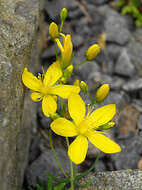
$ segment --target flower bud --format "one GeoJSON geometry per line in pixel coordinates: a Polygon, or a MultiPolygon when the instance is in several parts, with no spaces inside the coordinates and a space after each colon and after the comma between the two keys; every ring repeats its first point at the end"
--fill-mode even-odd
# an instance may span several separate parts
{"type": "Polygon", "coordinates": [[[115,122],[110,122],[108,123],[103,125],[99,127],[99,129],[106,130],[112,128],[115,124],[115,122]]]}
{"type": "Polygon", "coordinates": [[[104,101],[104,99],[108,96],[110,89],[110,88],[109,84],[104,84],[97,90],[96,95],[96,102],[98,103],[102,103],[100,102],[104,101]]]}
{"type": "Polygon", "coordinates": [[[63,8],[60,13],[60,17],[62,22],[65,20],[68,14],[67,9],[65,8],[63,8]]]}
{"type": "Polygon", "coordinates": [[[73,83],[74,86],[79,86],[80,88],[80,81],[78,79],[74,81],[76,82],[73,83]]]}
{"type": "Polygon", "coordinates": [[[74,66],[73,68],[73,65],[69,65],[66,70],[70,73],[72,74],[73,70],[74,66]]]}
{"type": "Polygon", "coordinates": [[[54,39],[58,37],[59,35],[58,27],[56,23],[52,22],[49,27],[49,34],[52,39],[54,39]]]}
{"type": "Polygon", "coordinates": [[[81,91],[85,94],[89,93],[88,92],[88,85],[83,81],[81,81],[80,84],[81,91]]]}
{"type": "Polygon", "coordinates": [[[87,52],[86,50],[86,55],[85,55],[87,60],[90,61],[91,61],[99,54],[100,50],[100,46],[97,44],[95,44],[88,48],[87,52]]]}
{"type": "MultiPolygon", "coordinates": [[[[64,81],[67,81],[68,78],[71,77],[73,70],[73,65],[69,65],[63,73],[63,77],[61,78],[67,79],[64,81]]],[[[63,82],[63,81],[62,80],[62,82],[63,82]]]]}
{"type": "Polygon", "coordinates": [[[55,114],[51,115],[52,120],[55,120],[61,117],[58,113],[53,113],[55,114]]]}

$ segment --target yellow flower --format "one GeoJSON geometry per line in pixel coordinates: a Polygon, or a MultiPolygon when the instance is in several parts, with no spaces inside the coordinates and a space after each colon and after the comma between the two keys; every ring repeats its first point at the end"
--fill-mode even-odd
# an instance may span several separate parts
{"type": "Polygon", "coordinates": [[[88,140],[95,146],[102,151],[106,153],[113,153],[120,152],[121,150],[120,146],[118,145],[103,134],[103,132],[97,131],[98,127],[107,123],[112,119],[116,112],[116,108],[115,104],[112,104],[101,107],[90,113],[89,111],[87,115],[86,116],[86,111],[85,104],[81,97],[77,94],[71,94],[68,99],[68,107],[70,115],[73,120],[73,122],[70,121],[64,118],[59,118],[51,123],[51,129],[57,134],[66,137],[70,137],[77,136],[75,140],[71,143],[68,150],[68,154],[70,158],[75,164],[79,164],[84,161],[87,153],[88,147],[88,140]]]}
{"type": "Polygon", "coordinates": [[[61,52],[61,57],[62,55],[61,62],[62,68],[63,68],[67,67],[70,63],[72,56],[73,47],[71,39],[71,35],[65,35],[67,36],[62,35],[63,37],[63,47],[59,39],[56,39],[57,44],[61,52]]]}
{"type": "Polygon", "coordinates": [[[62,75],[62,73],[59,62],[54,62],[48,69],[46,73],[43,76],[43,77],[40,75],[37,76],[39,77],[34,76],[32,73],[28,72],[28,70],[26,67],[22,75],[22,80],[25,86],[34,91],[31,95],[31,99],[36,102],[42,100],[42,109],[44,114],[48,117],[52,115],[56,112],[57,108],[57,105],[55,97],[57,95],[63,98],[68,98],[68,97],[72,92],[77,93],[79,93],[80,89],[79,87],[76,87],[72,85],[59,85],[56,83],[62,75]]]}
{"type": "Polygon", "coordinates": [[[90,46],[86,52],[86,58],[88,61],[92,61],[100,52],[100,46],[97,44],[92,45],[91,48],[90,46]]]}
{"type": "Polygon", "coordinates": [[[58,37],[59,35],[58,27],[56,23],[52,22],[49,27],[49,34],[52,39],[54,39],[58,37]]]}
{"type": "Polygon", "coordinates": [[[101,102],[108,96],[110,89],[110,88],[109,84],[104,84],[97,90],[96,95],[96,102],[100,103],[101,102]]]}

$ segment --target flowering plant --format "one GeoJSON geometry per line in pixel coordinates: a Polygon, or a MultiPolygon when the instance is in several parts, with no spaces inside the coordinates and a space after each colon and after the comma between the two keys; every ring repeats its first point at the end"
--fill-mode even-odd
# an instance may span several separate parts
{"type": "MultiPolygon", "coordinates": [[[[91,97],[88,90],[88,85],[83,81],[76,80],[73,85],[68,85],[67,82],[69,78],[72,74],[74,69],[83,64],[87,61],[91,61],[97,56],[100,51],[100,48],[98,44],[93,44],[85,53],[85,58],[82,62],[75,66],[73,65],[72,58],[73,46],[71,38],[71,35],[61,33],[64,22],[67,16],[67,11],[65,8],[61,10],[60,16],[61,20],[61,25],[59,29],[57,25],[53,21],[50,25],[49,30],[49,34],[52,40],[54,41],[56,49],[59,48],[61,52],[59,56],[56,50],[56,61],[50,65],[46,72],[44,72],[36,77],[25,68],[22,75],[22,80],[25,86],[32,91],[31,95],[31,99],[36,102],[42,101],[42,110],[45,116],[49,117],[53,120],[50,125],[49,136],[49,144],[59,167],[64,175],[64,179],[55,178],[47,171],[48,179],[48,189],[60,189],[67,188],[67,186],[70,182],[70,186],[68,190],[75,190],[73,189],[78,186],[82,186],[78,183],[78,180],[89,173],[94,167],[99,157],[99,153],[94,163],[89,170],[85,171],[82,175],[77,175],[76,169],[78,164],[80,164],[85,160],[88,148],[88,140],[97,148],[105,153],[116,153],[121,151],[120,146],[113,141],[107,137],[105,132],[100,131],[101,129],[106,130],[114,126],[116,124],[111,121],[116,113],[116,108],[115,104],[109,104],[97,109],[93,108],[95,104],[99,104],[104,101],[108,94],[111,87],[107,84],[103,84],[97,91],[95,96],[91,97]],[[63,169],[56,154],[52,141],[52,131],[58,135],[65,137],[68,148],[68,154],[70,161],[70,168],[71,172],[69,177],[63,169]],[[86,95],[90,98],[91,104],[86,106],[86,105],[81,96],[79,95],[80,91],[86,95]],[[54,179],[58,183],[54,188],[51,184],[54,179]],[[69,141],[69,137],[76,137],[70,145],[69,141]],[[57,103],[60,103],[60,110],[57,109],[57,103]],[[64,99],[67,99],[68,103],[65,102],[64,99]]],[[[43,189],[38,184],[37,189],[43,189]]]]}

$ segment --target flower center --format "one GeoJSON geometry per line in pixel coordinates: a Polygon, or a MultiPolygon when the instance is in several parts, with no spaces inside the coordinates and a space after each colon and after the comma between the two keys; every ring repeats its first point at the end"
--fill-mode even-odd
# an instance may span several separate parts
{"type": "Polygon", "coordinates": [[[82,135],[85,135],[87,132],[89,128],[89,125],[88,124],[85,120],[81,122],[78,128],[79,129],[79,133],[82,135]]]}
{"type": "Polygon", "coordinates": [[[49,86],[44,86],[44,84],[41,88],[41,92],[44,96],[45,95],[49,94],[50,88],[49,86]]]}

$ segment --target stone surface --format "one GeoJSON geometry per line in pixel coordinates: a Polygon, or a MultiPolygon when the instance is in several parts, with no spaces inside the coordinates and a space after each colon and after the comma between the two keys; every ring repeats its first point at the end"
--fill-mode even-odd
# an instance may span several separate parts
{"type": "Polygon", "coordinates": [[[46,2],[45,9],[46,11],[52,19],[56,19],[54,18],[59,15],[62,8],[67,8],[68,10],[71,6],[72,7],[76,6],[74,1],[68,0],[57,0],[59,1],[55,0],[47,0],[46,2]]]}
{"type": "Polygon", "coordinates": [[[106,12],[105,15],[106,13],[105,30],[105,31],[107,35],[107,40],[108,42],[112,42],[122,45],[126,44],[129,41],[130,37],[130,33],[128,29],[127,21],[126,21],[125,17],[122,16],[118,13],[114,11],[111,10],[113,9],[107,8],[107,9],[105,7],[106,12]],[[110,13],[109,11],[110,10],[110,13]],[[108,13],[109,12],[109,15],[108,13]],[[107,10],[108,9],[108,11],[107,10]]]}
{"type": "MultiPolygon", "coordinates": [[[[29,184],[35,187],[35,186],[37,182],[37,178],[38,176],[41,181],[47,181],[48,177],[47,179],[46,171],[50,172],[53,175],[57,177],[57,176],[61,175],[61,172],[56,162],[56,161],[53,156],[51,150],[46,151],[48,152],[44,152],[31,164],[26,173],[26,176],[28,183],[29,184]]],[[[69,160],[67,156],[65,151],[63,149],[59,148],[55,148],[56,153],[61,163],[63,163],[62,165],[64,170],[68,173],[69,173],[69,160]]]]}
{"type": "Polygon", "coordinates": [[[88,0],[88,2],[96,5],[100,5],[105,3],[109,0],[94,0],[96,1],[92,0],[88,0]]]}
{"type": "Polygon", "coordinates": [[[133,99],[132,104],[139,112],[142,112],[142,101],[139,99],[133,99]]]}
{"type": "Polygon", "coordinates": [[[126,77],[132,77],[136,72],[134,64],[133,65],[128,54],[125,48],[124,50],[123,48],[122,52],[119,57],[116,63],[115,67],[114,71],[115,69],[115,73],[126,77]]]}
{"type": "MultiPolygon", "coordinates": [[[[30,138],[30,128],[32,123],[27,117],[27,124],[29,120],[29,125],[22,125],[22,115],[24,95],[24,90],[23,85],[21,81],[21,75],[24,67],[30,64],[32,50],[36,41],[36,35],[37,29],[39,22],[39,17],[40,1],[38,0],[25,1],[25,0],[18,1],[14,0],[1,0],[0,3],[0,71],[1,69],[0,78],[0,92],[1,90],[0,99],[1,99],[0,104],[0,150],[1,154],[0,159],[0,189],[5,190],[10,190],[21,189],[23,178],[25,166],[26,166],[28,150],[30,138]]],[[[30,115],[32,113],[29,111],[30,115]]]]}
{"type": "Polygon", "coordinates": [[[142,114],[140,114],[138,118],[137,123],[138,130],[142,130],[142,114]]]}
{"type": "Polygon", "coordinates": [[[139,114],[138,110],[137,110],[132,106],[128,104],[126,104],[120,111],[118,122],[118,127],[117,129],[119,130],[118,134],[119,134],[118,138],[128,138],[135,135],[137,131],[136,128],[137,130],[137,122],[139,114]]]}
{"type": "MultiPolygon", "coordinates": [[[[88,190],[141,190],[142,188],[142,179],[141,181],[142,175],[142,170],[121,170],[121,171],[103,172],[98,172],[91,174],[89,174],[89,176],[82,180],[82,184],[86,182],[90,179],[94,180],[93,181],[92,186],[85,189],[88,190]]],[[[79,189],[81,190],[81,188],[79,189]]]]}
{"type": "Polygon", "coordinates": [[[120,55],[121,49],[122,47],[120,45],[112,43],[113,44],[108,44],[106,48],[106,53],[108,54],[109,58],[113,60],[114,61],[116,61],[119,55],[120,55]]]}
{"type": "Polygon", "coordinates": [[[129,138],[124,137],[117,140],[117,143],[121,146],[122,150],[120,153],[114,154],[111,155],[111,159],[112,159],[115,166],[116,170],[127,169],[137,169],[137,165],[139,160],[141,157],[142,149],[141,151],[142,137],[138,135],[134,135],[136,136],[127,137],[129,138]]]}
{"type": "Polygon", "coordinates": [[[127,51],[131,59],[131,60],[135,65],[137,69],[139,77],[140,76],[142,76],[142,61],[141,63],[142,57],[142,40],[139,39],[139,33],[137,34],[138,33],[134,34],[133,35],[130,39],[129,44],[127,46],[127,51]]]}
{"type": "Polygon", "coordinates": [[[130,80],[122,86],[122,89],[126,91],[131,92],[138,91],[142,89],[142,78],[137,78],[139,79],[134,79],[130,80]]]}
{"type": "Polygon", "coordinates": [[[108,104],[116,104],[118,110],[123,106],[130,101],[130,100],[129,96],[122,91],[118,92],[120,93],[116,92],[110,92],[107,98],[105,99],[103,104],[107,105],[108,104]]]}
{"type": "Polygon", "coordinates": [[[84,64],[78,67],[76,73],[82,77],[82,81],[83,80],[87,81],[89,76],[95,72],[98,71],[100,71],[100,69],[96,62],[94,61],[90,62],[87,62],[84,64]]]}
{"type": "Polygon", "coordinates": [[[88,84],[91,90],[93,90],[99,86],[100,85],[106,83],[111,84],[112,80],[112,79],[109,75],[105,75],[107,74],[100,72],[95,72],[97,71],[93,72],[88,76],[88,84]]]}

